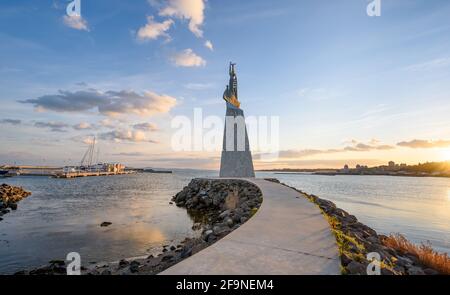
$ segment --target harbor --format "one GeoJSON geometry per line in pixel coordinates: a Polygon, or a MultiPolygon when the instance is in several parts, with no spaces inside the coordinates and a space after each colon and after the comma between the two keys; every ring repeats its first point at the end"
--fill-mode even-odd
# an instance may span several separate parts
{"type": "Polygon", "coordinates": [[[53,177],[58,178],[70,178],[83,177],[102,176],[123,175],[137,173],[134,171],[122,171],[118,172],[98,171],[91,171],[93,172],[85,171],[77,171],[73,172],[66,172],[60,173],[53,175],[53,177]]]}
{"type": "Polygon", "coordinates": [[[122,167],[119,169],[95,168],[87,166],[82,168],[78,166],[70,167],[54,167],[24,166],[6,167],[2,168],[3,173],[0,176],[4,177],[25,176],[47,177],[60,178],[88,177],[95,176],[108,176],[129,174],[138,173],[138,171],[130,169],[125,169],[125,166],[118,164],[102,164],[101,166],[111,167],[120,165],[122,167]]]}
{"type": "Polygon", "coordinates": [[[119,163],[100,163],[95,165],[81,166],[50,167],[38,166],[9,166],[5,165],[0,167],[0,177],[31,176],[41,177],[64,178],[86,177],[99,176],[104,176],[125,175],[139,173],[162,174],[172,174],[173,170],[159,170],[151,168],[136,168],[128,167],[119,163]]]}
{"type": "MultiPolygon", "coordinates": [[[[94,176],[106,176],[121,175],[137,173],[138,171],[145,172],[147,169],[135,169],[129,168],[120,163],[100,163],[99,158],[99,148],[96,152],[96,156],[94,156],[95,151],[96,140],[94,136],[92,143],[88,145],[88,148],[84,154],[78,166],[50,167],[52,166],[33,166],[29,165],[25,166],[17,166],[15,165],[11,166],[5,165],[0,167],[0,176],[4,177],[23,176],[39,176],[59,178],[93,177],[94,176]]],[[[149,170],[153,171],[155,170],[151,169],[149,170]]],[[[159,173],[155,171],[154,173],[159,173]]]]}

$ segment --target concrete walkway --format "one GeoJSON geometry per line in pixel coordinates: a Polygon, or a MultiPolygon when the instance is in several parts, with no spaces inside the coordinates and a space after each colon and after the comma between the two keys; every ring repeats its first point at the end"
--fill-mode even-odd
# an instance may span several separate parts
{"type": "Polygon", "coordinates": [[[246,274],[259,275],[286,275],[315,274],[340,274],[340,264],[336,242],[329,225],[317,206],[302,196],[298,192],[283,185],[260,179],[245,179],[260,188],[263,195],[263,202],[257,213],[239,228],[212,245],[162,272],[163,275],[242,275],[246,274]]]}

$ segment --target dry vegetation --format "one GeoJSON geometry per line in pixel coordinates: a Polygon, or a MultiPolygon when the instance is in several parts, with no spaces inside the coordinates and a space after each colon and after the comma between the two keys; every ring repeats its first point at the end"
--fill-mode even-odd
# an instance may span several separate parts
{"type": "Polygon", "coordinates": [[[433,250],[433,249],[429,243],[427,244],[416,245],[407,240],[403,235],[399,234],[393,234],[383,239],[383,244],[404,253],[409,253],[413,254],[418,257],[421,263],[438,271],[442,274],[450,275],[450,257],[445,253],[439,253],[433,250]]]}

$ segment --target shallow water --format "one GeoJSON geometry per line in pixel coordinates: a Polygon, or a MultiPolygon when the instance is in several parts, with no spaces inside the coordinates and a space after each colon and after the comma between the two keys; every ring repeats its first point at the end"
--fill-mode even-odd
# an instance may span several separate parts
{"type": "MultiPolygon", "coordinates": [[[[19,203],[18,210],[4,216],[4,220],[0,222],[0,273],[9,273],[26,268],[39,266],[53,259],[65,259],[67,253],[74,251],[80,253],[83,264],[90,262],[114,261],[122,258],[147,255],[153,253],[155,249],[173,241],[179,241],[196,233],[191,229],[193,222],[186,210],[169,204],[170,198],[184,187],[198,173],[190,171],[180,171],[175,174],[157,174],[147,173],[106,177],[92,177],[69,179],[56,179],[45,177],[20,177],[1,179],[0,182],[21,186],[33,194],[19,203]],[[107,227],[99,227],[105,220],[113,223],[107,227]]],[[[208,176],[208,171],[200,174],[208,176]]]]}
{"type": "MultiPolygon", "coordinates": [[[[215,171],[176,170],[174,174],[144,174],[68,179],[55,179],[44,177],[20,177],[0,179],[8,184],[22,186],[34,194],[19,203],[19,209],[4,216],[4,220],[0,222],[0,273],[9,273],[42,265],[53,259],[64,259],[67,253],[74,251],[81,253],[82,263],[118,260],[125,257],[136,257],[151,254],[161,249],[162,245],[199,234],[191,229],[193,222],[186,210],[169,204],[170,198],[184,187],[194,177],[218,176],[215,171]],[[103,221],[113,222],[110,227],[99,227],[103,221]]],[[[278,174],[257,172],[257,177],[274,177],[285,183],[334,202],[340,207],[355,215],[360,221],[372,227],[380,233],[400,232],[416,242],[429,240],[438,250],[450,253],[450,178],[423,178],[376,176],[324,176],[301,174],[278,174]]]]}

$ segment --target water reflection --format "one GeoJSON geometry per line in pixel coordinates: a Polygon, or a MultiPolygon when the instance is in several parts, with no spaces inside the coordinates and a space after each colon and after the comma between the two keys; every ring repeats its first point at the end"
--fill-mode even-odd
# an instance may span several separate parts
{"type": "Polygon", "coordinates": [[[0,273],[10,273],[21,269],[42,265],[53,259],[63,259],[69,251],[80,252],[83,262],[115,261],[122,258],[152,254],[164,244],[180,241],[186,237],[199,235],[192,228],[194,217],[189,216],[185,209],[169,204],[170,198],[187,184],[194,175],[190,173],[178,173],[173,175],[167,174],[143,174],[101,178],[83,178],[67,180],[32,177],[20,177],[8,179],[8,184],[21,186],[33,192],[32,196],[22,201],[17,211],[9,214],[0,224],[0,273]],[[113,223],[107,227],[99,227],[104,220],[113,223]]]}

